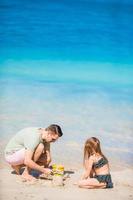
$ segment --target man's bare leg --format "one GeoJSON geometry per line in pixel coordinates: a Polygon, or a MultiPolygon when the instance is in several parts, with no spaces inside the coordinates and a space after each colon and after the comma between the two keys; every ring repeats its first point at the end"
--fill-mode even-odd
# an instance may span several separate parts
{"type": "Polygon", "coordinates": [[[23,181],[30,181],[35,180],[35,178],[29,174],[29,168],[27,167],[26,166],[22,174],[22,175],[20,173],[20,169],[26,165],[23,164],[21,165],[15,165],[17,166],[11,165],[11,166],[15,171],[17,174],[18,175],[20,175],[22,176],[21,177],[23,181]]]}
{"type": "Polygon", "coordinates": [[[20,169],[26,165],[22,164],[20,165],[11,165],[12,169],[13,168],[17,175],[20,175],[20,169]]]}
{"type": "MultiPolygon", "coordinates": [[[[44,145],[40,143],[36,149],[33,157],[33,161],[36,162],[37,162],[43,152],[44,148],[44,145]]],[[[26,181],[32,181],[36,180],[31,174],[30,176],[30,171],[31,169],[30,168],[26,166],[26,167],[22,175],[22,179],[26,181]]]]}
{"type": "Polygon", "coordinates": [[[12,169],[13,168],[17,175],[21,175],[20,174],[21,165],[16,165],[18,166],[11,165],[12,169]]]}
{"type": "Polygon", "coordinates": [[[30,170],[31,169],[26,166],[24,171],[21,176],[22,180],[25,181],[35,181],[36,180],[33,176],[29,174],[30,170]]]}

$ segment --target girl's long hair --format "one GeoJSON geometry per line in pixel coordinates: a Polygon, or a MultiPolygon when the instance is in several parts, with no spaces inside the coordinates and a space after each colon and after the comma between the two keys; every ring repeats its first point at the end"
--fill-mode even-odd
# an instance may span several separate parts
{"type": "Polygon", "coordinates": [[[87,139],[84,146],[84,158],[83,162],[85,165],[85,160],[88,160],[90,156],[94,154],[94,152],[99,154],[100,155],[105,159],[107,160],[107,159],[104,155],[101,150],[100,143],[99,139],[95,138],[96,137],[92,137],[88,139],[87,139]]]}

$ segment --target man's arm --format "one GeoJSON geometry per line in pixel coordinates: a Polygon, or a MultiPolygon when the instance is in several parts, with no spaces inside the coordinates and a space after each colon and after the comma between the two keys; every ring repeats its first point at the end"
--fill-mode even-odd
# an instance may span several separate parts
{"type": "Polygon", "coordinates": [[[38,170],[39,171],[43,173],[50,173],[51,171],[51,170],[47,168],[42,168],[44,167],[40,166],[32,160],[33,154],[34,153],[30,150],[26,150],[25,155],[25,157],[24,164],[28,167],[32,169],[38,170]]]}

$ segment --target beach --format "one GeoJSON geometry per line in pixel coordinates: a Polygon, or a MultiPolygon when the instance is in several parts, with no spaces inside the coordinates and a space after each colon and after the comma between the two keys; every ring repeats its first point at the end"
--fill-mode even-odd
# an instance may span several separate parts
{"type": "Polygon", "coordinates": [[[0,178],[1,190],[0,192],[2,200],[8,199],[13,200],[31,199],[46,200],[60,199],[64,200],[66,199],[85,200],[89,198],[93,200],[105,197],[109,200],[116,198],[119,200],[129,200],[133,199],[133,181],[132,177],[133,173],[132,146],[132,103],[130,95],[132,91],[130,87],[124,87],[102,86],[97,86],[92,84],[66,83],[55,83],[43,82],[39,83],[34,81],[30,82],[30,80],[16,80],[1,80],[1,85],[4,89],[2,94],[1,103],[1,147],[0,145],[1,151],[0,178]],[[27,127],[45,127],[52,123],[57,123],[61,125],[64,135],[56,142],[51,144],[52,164],[63,164],[66,171],[70,172],[70,178],[65,181],[65,185],[62,187],[53,187],[50,181],[42,180],[38,180],[34,185],[27,182],[22,182],[18,176],[12,173],[12,169],[4,162],[4,149],[7,143],[14,134],[21,129],[27,127]],[[104,153],[109,159],[111,173],[114,185],[114,189],[99,189],[91,190],[81,189],[72,184],[81,176],[83,169],[83,147],[86,139],[92,136],[100,138],[102,148],[104,153]],[[35,92],[39,95],[34,96],[35,92]]]}
{"type": "MultiPolygon", "coordinates": [[[[20,176],[16,175],[15,173],[4,160],[4,155],[5,154],[1,153],[0,174],[0,184],[1,188],[0,192],[1,200],[9,199],[10,200],[21,200],[26,199],[30,200],[34,199],[43,200],[53,200],[57,199],[62,200],[87,200],[88,198],[92,200],[96,200],[103,197],[107,200],[117,199],[120,200],[133,200],[133,169],[131,165],[129,166],[123,165],[119,162],[115,163],[111,163],[111,172],[114,188],[112,189],[83,189],[79,188],[74,184],[80,177],[83,172],[83,168],[82,163],[75,165],[74,162],[65,161],[64,157],[56,159],[54,163],[59,163],[60,160],[64,164],[65,170],[65,174],[69,175],[64,182],[64,186],[55,186],[51,180],[42,179],[38,178],[37,171],[30,172],[35,176],[37,181],[33,182],[28,181],[24,183],[20,177],[20,176]]],[[[5,143],[1,144],[1,149],[4,149],[5,143]]]]}
{"type": "Polygon", "coordinates": [[[133,173],[132,146],[132,98],[130,95],[133,90],[129,87],[115,87],[108,85],[100,86],[86,83],[82,84],[78,83],[64,83],[56,82],[52,83],[46,82],[39,82],[27,80],[3,79],[5,80],[1,80],[1,87],[4,89],[1,97],[1,122],[0,126],[1,130],[1,150],[0,179],[1,189],[0,194],[2,200],[9,199],[9,200],[36,199],[41,200],[66,199],[85,200],[89,198],[93,200],[105,197],[108,200],[116,199],[121,200],[129,200],[133,199],[133,181],[132,177],[133,173]],[[26,182],[22,182],[18,176],[12,173],[12,171],[8,165],[4,162],[4,149],[7,143],[14,134],[21,129],[28,127],[45,127],[52,123],[56,123],[61,125],[64,135],[56,142],[51,144],[52,164],[63,164],[66,171],[70,172],[70,178],[65,181],[65,185],[62,187],[53,187],[50,181],[42,180],[38,180],[34,185],[26,182]],[[91,136],[99,137],[103,151],[109,160],[112,177],[114,185],[114,189],[101,189],[89,190],[77,188],[77,186],[73,185],[74,181],[78,179],[82,173],[83,169],[83,148],[85,140],[91,136]]]}
{"type": "Polygon", "coordinates": [[[7,0],[0,3],[0,19],[2,19],[0,25],[0,135],[1,139],[0,146],[0,194],[1,200],[21,200],[25,199],[32,200],[70,200],[92,200],[103,199],[110,200],[114,199],[121,200],[133,200],[133,91],[133,36],[133,5],[132,1],[108,0],[109,1],[99,0],[94,1],[86,0],[81,1],[75,0],[31,1],[7,0]],[[54,187],[50,181],[37,179],[36,183],[23,182],[17,174],[16,176],[4,159],[4,149],[10,138],[20,130],[27,127],[41,127],[45,128],[51,124],[59,124],[63,131],[63,136],[56,142],[51,145],[52,164],[62,164],[65,168],[65,172],[69,172],[69,177],[64,183],[64,187],[54,187]],[[114,185],[114,189],[100,189],[90,190],[77,188],[73,183],[79,178],[83,170],[83,150],[86,139],[91,137],[96,137],[100,140],[103,153],[108,158],[112,177],[114,185]]]}
{"type": "Polygon", "coordinates": [[[26,182],[22,182],[18,176],[14,174],[11,173],[12,170],[7,167],[5,169],[5,167],[0,169],[0,175],[1,193],[0,191],[1,200],[9,199],[12,200],[21,200],[26,199],[30,200],[34,199],[43,200],[53,200],[57,199],[62,200],[79,200],[84,199],[82,200],[87,200],[88,198],[92,200],[96,200],[103,197],[107,200],[117,199],[120,200],[132,200],[133,198],[133,181],[132,177],[133,173],[133,169],[127,169],[123,170],[115,171],[112,172],[112,177],[114,185],[114,189],[83,189],[76,187],[78,186],[73,185],[74,181],[78,179],[80,177],[81,171],[82,170],[72,168],[68,168],[65,170],[71,172],[70,174],[70,178],[68,178],[64,183],[66,184],[63,186],[53,186],[51,181],[47,180],[39,180],[35,183],[26,182]]]}

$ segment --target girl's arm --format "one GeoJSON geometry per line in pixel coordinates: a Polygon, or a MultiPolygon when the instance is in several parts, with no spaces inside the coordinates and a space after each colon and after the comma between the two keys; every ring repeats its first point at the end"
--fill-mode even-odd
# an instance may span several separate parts
{"type": "Polygon", "coordinates": [[[85,171],[82,177],[82,179],[86,179],[91,176],[91,174],[93,163],[94,162],[92,156],[89,156],[91,157],[87,160],[85,160],[85,171]]]}

